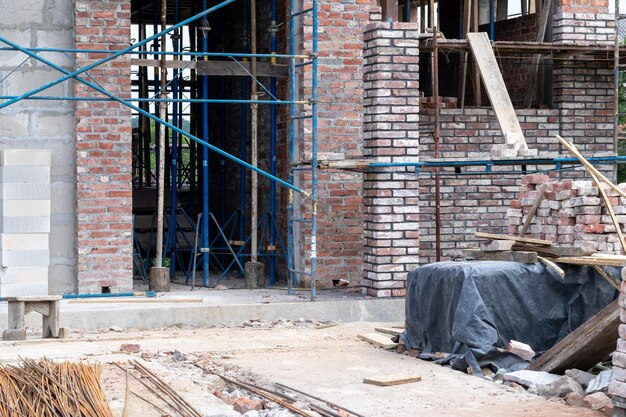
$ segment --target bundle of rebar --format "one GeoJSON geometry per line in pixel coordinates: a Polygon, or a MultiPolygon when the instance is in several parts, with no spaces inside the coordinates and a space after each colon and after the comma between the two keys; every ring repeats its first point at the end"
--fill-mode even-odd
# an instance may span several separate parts
{"type": "Polygon", "coordinates": [[[0,417],[114,417],[100,383],[100,377],[101,369],[99,365],[67,362],[57,363],[44,359],[38,361],[24,359],[17,365],[0,365],[0,417]]]}

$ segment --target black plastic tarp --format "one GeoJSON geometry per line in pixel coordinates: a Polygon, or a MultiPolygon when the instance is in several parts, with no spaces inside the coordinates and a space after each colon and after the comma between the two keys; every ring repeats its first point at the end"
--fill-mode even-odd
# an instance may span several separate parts
{"type": "MultiPolygon", "coordinates": [[[[400,337],[408,349],[422,350],[421,358],[427,359],[437,352],[451,353],[448,357],[437,362],[450,364],[453,368],[465,371],[471,367],[475,375],[482,375],[481,368],[489,366],[494,372],[501,368],[511,371],[527,368],[528,363],[516,355],[501,350],[506,348],[510,339],[528,344],[537,352],[545,351],[616,298],[619,293],[591,267],[560,265],[566,273],[563,279],[549,270],[542,264],[527,264],[510,262],[482,261],[478,262],[444,262],[425,265],[409,273],[407,281],[406,308],[406,330],[400,337]]],[[[615,267],[610,273],[620,273],[615,267]]]]}

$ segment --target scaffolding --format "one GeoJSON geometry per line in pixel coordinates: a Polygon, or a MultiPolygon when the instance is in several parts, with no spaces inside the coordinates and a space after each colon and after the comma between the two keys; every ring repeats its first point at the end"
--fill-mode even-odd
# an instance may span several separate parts
{"type": "Polygon", "coordinates": [[[318,1],[313,0],[309,8],[301,9],[297,0],[289,0],[288,54],[278,53],[278,36],[277,0],[271,0],[270,53],[257,53],[256,0],[224,0],[212,6],[203,0],[201,12],[182,20],[179,0],[173,0],[174,9],[167,11],[167,1],[153,0],[151,22],[143,21],[138,26],[140,40],[121,50],[100,50],[57,48],[27,48],[0,37],[0,42],[8,45],[0,50],[18,51],[62,73],[62,77],[20,95],[1,97],[0,110],[23,100],[112,101],[131,109],[138,118],[137,127],[133,134],[134,186],[140,188],[156,185],[157,209],[153,214],[148,248],[142,249],[133,233],[133,245],[137,251],[147,252],[134,261],[144,276],[151,257],[152,239],[156,240],[156,265],[165,266],[164,258],[169,256],[171,279],[179,269],[185,271],[187,281],[195,283],[196,255],[201,256],[202,286],[215,286],[235,266],[243,274],[243,260],[263,257],[269,266],[270,285],[276,284],[278,257],[285,257],[287,281],[289,293],[299,274],[311,277],[311,300],[316,299],[316,279],[317,119],[318,1]],[[139,67],[133,98],[122,98],[109,92],[88,76],[88,71],[125,55],[132,55],[131,64],[139,67]],[[222,19],[219,37],[215,37],[221,46],[211,48],[207,16],[236,2],[244,3],[243,52],[227,52],[224,39],[226,19],[222,19]],[[287,138],[289,150],[288,180],[280,179],[277,170],[277,114],[281,106],[288,108],[289,133],[287,138]],[[70,72],[40,55],[41,51],[66,54],[95,53],[109,55],[70,72]],[[258,167],[258,106],[269,106],[270,122],[268,170],[258,167]],[[226,151],[226,106],[238,106],[241,114],[240,151],[237,156],[226,151]],[[238,207],[229,217],[226,211],[226,173],[224,167],[229,160],[240,166],[238,207]],[[49,88],[72,79],[99,93],[104,97],[47,96],[38,94],[49,88]],[[310,239],[308,268],[299,268],[298,249],[294,250],[294,224],[307,221],[310,239]],[[277,220],[277,184],[289,190],[287,248],[283,244],[277,220]],[[217,216],[210,210],[210,150],[218,155],[220,200],[217,216]],[[276,69],[279,61],[288,62],[289,99],[279,99],[276,69]],[[258,190],[257,175],[269,179],[269,210],[258,217],[258,190]],[[241,98],[227,98],[224,76],[241,75],[241,98]],[[210,104],[219,105],[218,118],[221,122],[218,145],[210,135],[210,104]],[[312,26],[310,43],[298,42],[304,16],[309,18],[312,26]],[[222,76],[219,98],[210,97],[210,75],[222,76]],[[304,143],[311,149],[311,160],[303,168],[298,150],[304,143]],[[184,208],[178,197],[184,183],[191,195],[188,206],[184,208]],[[301,185],[296,171],[308,169],[307,189],[301,185]],[[212,265],[221,272],[215,283],[211,282],[209,272],[212,265]],[[311,83],[306,89],[300,85],[305,67],[311,83]],[[200,236],[181,239],[181,231],[190,231],[200,236]],[[269,89],[259,80],[270,71],[269,89]],[[251,175],[249,207],[246,175],[249,171],[251,175]],[[165,208],[165,187],[169,187],[169,207],[165,208]],[[194,207],[198,193],[202,207],[194,207]],[[247,157],[250,144],[252,154],[250,163],[247,157]],[[150,22],[153,34],[148,36],[147,29],[150,22]],[[190,47],[186,49],[183,40],[189,39],[190,47]],[[259,98],[259,87],[267,97],[259,98]],[[149,75],[148,67],[154,67],[153,76],[149,75]],[[305,128],[300,124],[304,119],[309,121],[305,128]],[[182,265],[187,260],[194,269],[182,265]],[[173,44],[167,48],[167,35],[173,44]],[[153,171],[153,152],[157,166],[153,171]],[[190,69],[191,77],[183,76],[190,69]],[[250,210],[250,221],[245,213],[250,210]],[[157,6],[160,2],[160,20],[157,6]]]}

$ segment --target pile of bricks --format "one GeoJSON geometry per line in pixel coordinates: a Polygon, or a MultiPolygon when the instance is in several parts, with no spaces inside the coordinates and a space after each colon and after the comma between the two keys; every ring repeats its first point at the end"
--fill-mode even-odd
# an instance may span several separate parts
{"type": "Polygon", "coordinates": [[[49,248],[50,218],[50,171],[51,155],[49,150],[3,150],[0,155],[0,293],[2,297],[24,295],[48,295],[48,269],[50,257],[49,248]]]}
{"type": "MultiPolygon", "coordinates": [[[[573,180],[551,181],[549,176],[544,174],[531,174],[523,177],[518,199],[512,201],[511,206],[507,213],[509,220],[509,234],[517,234],[526,220],[527,214],[534,203],[541,184],[547,184],[542,200],[528,231],[529,235],[536,238],[549,240],[562,245],[572,245],[602,252],[619,253],[621,248],[613,223],[597,187],[591,180],[573,180]]],[[[607,187],[605,190],[621,225],[626,224],[626,205],[616,192],[607,187]]],[[[626,184],[621,184],[620,188],[626,189],[626,184]]]]}

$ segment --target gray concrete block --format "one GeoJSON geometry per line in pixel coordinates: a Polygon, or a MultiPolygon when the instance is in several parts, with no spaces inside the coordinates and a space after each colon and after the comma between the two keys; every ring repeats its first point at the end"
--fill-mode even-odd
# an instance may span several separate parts
{"type": "Polygon", "coordinates": [[[75,228],[72,226],[51,226],[50,241],[55,243],[50,246],[50,251],[51,259],[61,258],[66,260],[72,259],[75,255],[75,247],[74,243],[75,237],[75,228]]]}
{"type": "Polygon", "coordinates": [[[54,264],[50,265],[48,274],[49,280],[49,290],[51,294],[71,294],[77,292],[77,277],[75,262],[74,260],[74,264],[54,264]]]}
{"type": "Polygon", "coordinates": [[[44,20],[47,24],[69,28],[73,27],[74,21],[75,0],[49,0],[45,3],[44,16],[44,20]]]}
{"type": "MultiPolygon", "coordinates": [[[[11,82],[7,83],[5,92],[7,95],[16,96],[40,87],[59,78],[59,72],[55,70],[42,67],[33,67],[24,71],[20,70],[11,75],[11,82]]],[[[25,108],[31,109],[32,107],[58,109],[59,105],[59,101],[41,101],[35,102],[28,100],[24,100],[14,104],[10,107],[25,108]]],[[[67,81],[56,85],[37,94],[40,96],[63,96],[69,91],[67,87],[67,81]]]]}
{"type": "Polygon", "coordinates": [[[28,217],[11,217],[5,216],[0,218],[0,233],[50,233],[51,231],[50,217],[46,216],[28,217]]]}
{"type": "Polygon", "coordinates": [[[16,284],[4,284],[0,283],[0,297],[20,296],[41,295],[48,295],[48,285],[47,281],[35,282],[16,284]]]}
{"type": "Polygon", "coordinates": [[[41,216],[49,217],[51,213],[51,209],[50,200],[4,200],[0,199],[0,216],[7,217],[43,217],[41,216]]]}
{"type": "Polygon", "coordinates": [[[5,200],[49,200],[51,196],[49,183],[10,183],[6,182],[4,183],[0,183],[0,199],[5,200]]]}
{"type": "Polygon", "coordinates": [[[49,235],[44,233],[38,234],[18,234],[0,233],[0,250],[49,250],[49,235]]]}
{"type": "Polygon", "coordinates": [[[32,134],[37,137],[42,138],[73,137],[75,124],[69,122],[68,113],[67,111],[63,112],[46,112],[40,111],[35,114],[32,127],[32,134]]]}
{"type": "Polygon", "coordinates": [[[49,254],[49,250],[0,250],[0,266],[4,267],[23,266],[48,266],[50,257],[49,254]]]}
{"type": "Polygon", "coordinates": [[[0,183],[50,183],[50,167],[22,166],[0,166],[0,183]]]}
{"type": "MultiPolygon", "coordinates": [[[[49,28],[35,31],[35,39],[36,47],[47,47],[70,48],[74,48],[74,32],[69,28],[61,28],[57,30],[53,30],[49,28]]],[[[65,54],[50,52],[42,52],[41,56],[57,65],[69,70],[73,68],[73,62],[65,54]]],[[[45,67],[45,64],[37,62],[35,65],[45,67]]],[[[70,9],[65,12],[71,15],[70,9]]]]}
{"type": "MultiPolygon", "coordinates": [[[[0,51],[0,69],[5,69],[10,71],[15,69],[21,63],[23,68],[29,68],[34,59],[29,60],[23,64],[26,57],[24,54],[18,51],[0,51]]],[[[31,47],[31,31],[27,28],[11,28],[3,27],[2,30],[3,37],[21,46],[31,47]]],[[[6,80],[10,83],[10,78],[6,80]]]]}
{"type": "Polygon", "coordinates": [[[15,341],[26,340],[27,336],[27,332],[26,329],[5,329],[3,332],[2,336],[2,340],[5,341],[15,341]]]}
{"type": "Polygon", "coordinates": [[[0,137],[15,138],[24,137],[28,135],[29,117],[28,113],[22,112],[23,113],[4,114],[0,114],[0,137]]]}
{"type": "Polygon", "coordinates": [[[51,151],[44,149],[4,149],[0,154],[0,165],[5,166],[40,166],[49,167],[51,164],[51,151]]]}
{"type": "Polygon", "coordinates": [[[44,2],[40,0],[22,0],[18,1],[12,0],[0,0],[0,9],[3,13],[0,13],[0,25],[5,26],[20,26],[44,23],[44,17],[43,8],[44,2]]]}
{"type": "Polygon", "coordinates": [[[40,266],[36,267],[6,267],[0,268],[0,283],[5,284],[25,284],[33,282],[48,282],[49,270],[48,266],[40,266]]]}
{"type": "Polygon", "coordinates": [[[66,182],[56,181],[51,184],[51,214],[70,214],[74,217],[75,208],[76,190],[76,186],[75,182],[66,182]]]}

